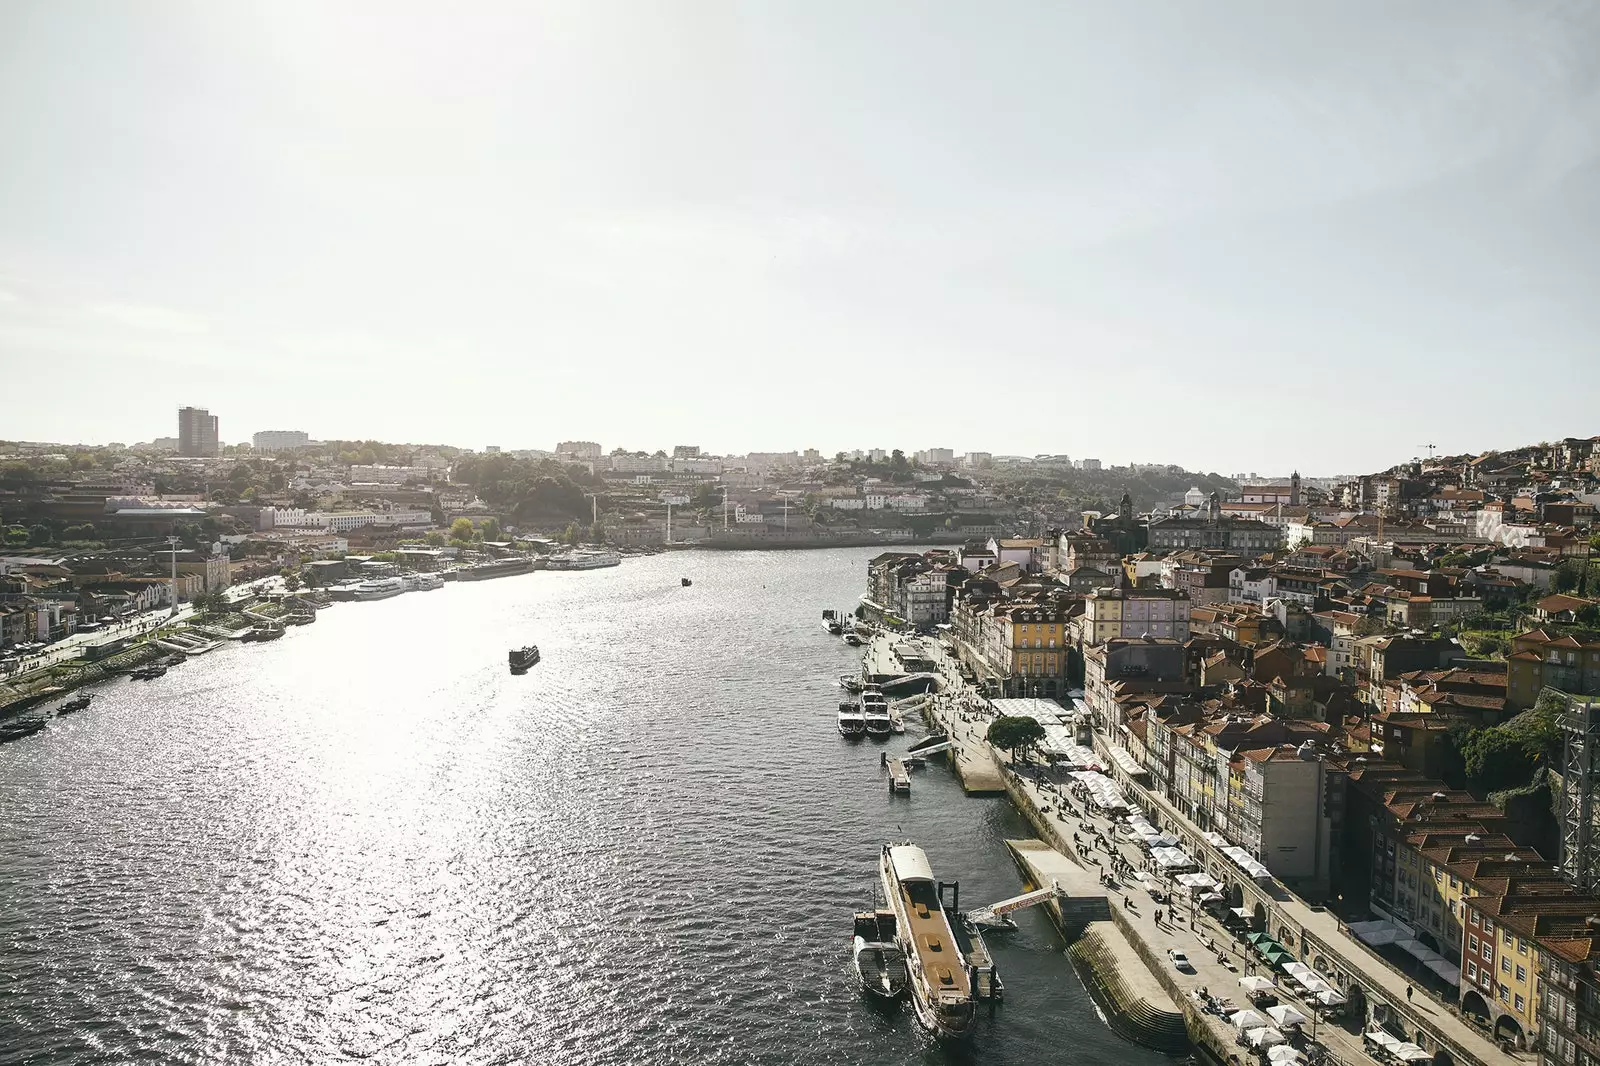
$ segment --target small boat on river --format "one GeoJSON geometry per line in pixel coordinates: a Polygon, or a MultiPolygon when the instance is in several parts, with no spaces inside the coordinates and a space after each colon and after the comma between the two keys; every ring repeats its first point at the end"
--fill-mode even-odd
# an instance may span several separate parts
{"type": "Polygon", "coordinates": [[[520,674],[525,672],[540,661],[541,656],[537,645],[529,645],[509,651],[508,660],[510,671],[514,674],[520,674]]]}
{"type": "Polygon", "coordinates": [[[83,693],[57,706],[56,712],[58,716],[70,714],[86,708],[90,705],[93,699],[93,695],[89,693],[83,693]]]}
{"type": "Polygon", "coordinates": [[[0,723],[0,743],[7,742],[20,739],[38,732],[46,727],[46,720],[42,718],[31,718],[11,721],[0,723]]]}
{"type": "Polygon", "coordinates": [[[684,576],[681,580],[681,587],[690,587],[692,584],[692,580],[684,576]]]}
{"type": "Polygon", "coordinates": [[[853,959],[862,988],[868,994],[884,1001],[898,1000],[908,994],[910,981],[905,956],[895,941],[895,913],[889,910],[878,910],[856,914],[853,944],[853,959]]]}
{"type": "Polygon", "coordinates": [[[840,734],[849,738],[858,738],[866,734],[867,726],[866,719],[859,704],[853,701],[846,701],[839,704],[837,723],[840,734]]]}

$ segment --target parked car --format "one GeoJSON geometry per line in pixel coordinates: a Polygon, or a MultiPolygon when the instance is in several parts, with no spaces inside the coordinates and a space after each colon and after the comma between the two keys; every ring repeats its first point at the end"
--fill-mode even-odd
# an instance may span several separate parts
{"type": "Polygon", "coordinates": [[[1177,970],[1184,972],[1194,972],[1193,967],[1185,952],[1173,949],[1169,949],[1167,953],[1171,962],[1177,970]]]}

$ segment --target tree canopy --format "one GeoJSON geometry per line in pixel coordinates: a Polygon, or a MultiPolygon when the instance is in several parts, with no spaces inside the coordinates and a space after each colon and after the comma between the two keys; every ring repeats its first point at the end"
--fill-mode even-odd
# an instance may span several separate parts
{"type": "Polygon", "coordinates": [[[1012,716],[1000,716],[990,724],[986,733],[986,738],[990,744],[1008,751],[1015,755],[1018,751],[1030,748],[1045,737],[1044,727],[1036,720],[1030,717],[1012,716]]]}

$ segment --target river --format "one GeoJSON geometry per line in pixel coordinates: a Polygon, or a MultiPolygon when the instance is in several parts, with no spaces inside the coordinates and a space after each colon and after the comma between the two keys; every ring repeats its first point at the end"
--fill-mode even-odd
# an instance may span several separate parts
{"type": "Polygon", "coordinates": [[[820,609],[853,604],[874,548],[797,552],[680,553],[627,560],[619,569],[519,576],[334,607],[275,643],[226,647],[151,681],[103,685],[93,707],[0,750],[0,1063],[323,1063],[846,1064],[1107,1062],[1151,1066],[1164,1058],[1120,1041],[1099,1019],[1044,916],[1026,912],[1016,933],[990,938],[1008,997],[966,1050],[942,1049],[923,1038],[908,1009],[883,1013],[863,1001],[849,967],[850,914],[872,902],[878,846],[888,838],[917,839],[943,879],[959,879],[965,908],[1020,890],[1002,840],[1031,834],[1004,799],[968,799],[943,767],[920,772],[910,798],[888,796],[872,742],[846,742],[835,732],[836,679],[859,655],[821,630],[820,609]],[[540,643],[544,661],[523,677],[507,673],[506,647],[529,639],[540,643]]]}

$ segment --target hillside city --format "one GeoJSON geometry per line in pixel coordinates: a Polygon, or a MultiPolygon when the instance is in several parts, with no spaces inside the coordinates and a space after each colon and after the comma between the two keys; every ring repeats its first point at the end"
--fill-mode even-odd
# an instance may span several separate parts
{"type": "MultiPolygon", "coordinates": [[[[1600,574],[1593,561],[1600,490],[1600,437],[1567,439],[1493,453],[1420,456],[1368,475],[1196,474],[1174,465],[1115,466],[1093,458],[871,449],[715,455],[685,444],[647,452],[567,440],[546,451],[313,440],[305,431],[259,431],[249,444],[222,445],[217,415],[184,407],[176,435],[124,447],[0,441],[0,708],[27,695],[27,678],[67,642],[91,650],[140,618],[183,610],[225,622],[238,608],[235,587],[266,583],[290,601],[365,577],[484,568],[519,559],[555,562],[577,551],[876,546],[858,614],[882,626],[941,634],[984,693],[1051,700],[1116,745],[1119,772],[1161,798],[1194,827],[1240,848],[1305,899],[1330,906],[1411,982],[1511,1046],[1542,1048],[1569,1062],[1574,1041],[1592,1041],[1600,1002],[1593,964],[1600,955],[1600,847],[1594,791],[1600,720],[1579,697],[1600,695],[1600,574]]],[[[292,601],[244,623],[293,612],[292,601]]]]}

